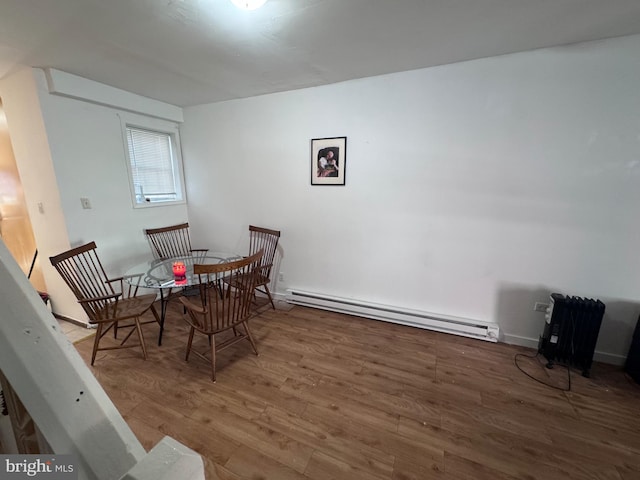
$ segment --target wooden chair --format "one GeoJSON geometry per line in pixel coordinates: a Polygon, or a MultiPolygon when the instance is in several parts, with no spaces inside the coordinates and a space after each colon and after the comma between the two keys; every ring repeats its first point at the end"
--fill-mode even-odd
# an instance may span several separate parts
{"type": "Polygon", "coordinates": [[[191,245],[188,222],[180,224],[158,228],[146,229],[145,232],[150,243],[152,252],[155,258],[167,258],[185,255],[189,255],[195,252],[200,252],[204,253],[208,249],[192,249],[191,245]]]}
{"type": "Polygon", "coordinates": [[[97,254],[95,241],[49,258],[51,262],[70,288],[88,316],[90,323],[98,324],[92,354],[91,365],[93,365],[98,351],[124,348],[141,347],[144,359],[148,358],[141,325],[155,321],[159,324],[160,319],[153,305],[156,298],[155,294],[136,296],[138,288],[126,283],[124,277],[109,279],[106,274],[97,254]],[[127,328],[131,329],[118,346],[99,347],[102,338],[112,327],[116,339],[118,329],[127,328]],[[139,318],[150,309],[156,320],[141,322],[139,318]],[[124,345],[135,331],[140,342],[134,344],[124,345]],[[119,284],[119,291],[113,286],[119,284]]]}
{"type": "Polygon", "coordinates": [[[208,336],[210,348],[210,359],[205,354],[194,350],[195,354],[206,360],[211,362],[212,380],[216,382],[216,353],[242,340],[248,340],[257,356],[258,351],[247,321],[252,316],[251,305],[263,251],[260,251],[241,260],[216,265],[194,265],[194,273],[200,276],[200,302],[196,303],[191,299],[184,297],[179,298],[185,307],[187,312],[184,317],[190,327],[185,360],[188,361],[192,346],[195,331],[208,336]],[[215,336],[223,332],[228,332],[231,336],[217,346],[215,336]],[[224,277],[225,281],[219,281],[224,277]]]}
{"type": "Polygon", "coordinates": [[[280,231],[249,225],[250,237],[249,256],[258,251],[263,250],[264,254],[261,261],[256,286],[256,290],[266,294],[270,301],[273,308],[275,307],[272,296],[268,287],[270,280],[271,271],[280,235],[280,231]]]}
{"type": "MultiPolygon", "coordinates": [[[[146,229],[145,233],[150,244],[154,258],[161,259],[182,256],[196,255],[197,256],[206,254],[209,249],[192,249],[191,244],[189,230],[189,225],[186,221],[185,223],[158,228],[146,229]]],[[[161,288],[161,317],[163,320],[157,345],[161,345],[167,306],[168,302],[179,296],[197,294],[197,290],[191,289],[180,289],[175,292],[171,288],[166,296],[161,288]]]]}

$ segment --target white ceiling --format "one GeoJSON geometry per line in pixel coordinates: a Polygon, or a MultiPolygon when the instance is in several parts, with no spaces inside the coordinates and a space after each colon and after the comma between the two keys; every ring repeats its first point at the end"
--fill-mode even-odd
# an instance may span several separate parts
{"type": "Polygon", "coordinates": [[[640,33],[640,0],[268,0],[264,8],[251,12],[239,11],[227,0],[0,0],[0,78],[10,74],[20,65],[51,67],[179,106],[186,106],[288,90],[538,48],[640,33]]]}

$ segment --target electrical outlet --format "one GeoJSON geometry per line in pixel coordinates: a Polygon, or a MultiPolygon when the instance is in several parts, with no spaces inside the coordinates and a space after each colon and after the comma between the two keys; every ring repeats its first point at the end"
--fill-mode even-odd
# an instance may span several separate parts
{"type": "Polygon", "coordinates": [[[546,313],[548,310],[549,306],[550,305],[545,303],[539,302],[535,302],[534,307],[534,311],[546,313]]]}
{"type": "Polygon", "coordinates": [[[83,209],[90,209],[92,208],[91,205],[89,198],[83,197],[79,200],[81,200],[81,204],[83,209]]]}
{"type": "Polygon", "coordinates": [[[284,280],[284,273],[282,272],[280,272],[278,277],[278,281],[281,282],[285,281],[284,280]]]}

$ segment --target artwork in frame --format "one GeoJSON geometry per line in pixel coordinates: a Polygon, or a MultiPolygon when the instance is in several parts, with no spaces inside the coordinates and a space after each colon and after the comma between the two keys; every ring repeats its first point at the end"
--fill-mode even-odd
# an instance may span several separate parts
{"type": "Polygon", "coordinates": [[[329,138],[311,139],[311,185],[345,185],[346,149],[346,137],[335,137],[329,138]]]}

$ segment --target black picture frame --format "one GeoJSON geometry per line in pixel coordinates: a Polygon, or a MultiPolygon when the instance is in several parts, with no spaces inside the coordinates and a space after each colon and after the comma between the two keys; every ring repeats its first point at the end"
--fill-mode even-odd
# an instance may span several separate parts
{"type": "Polygon", "coordinates": [[[311,140],[311,185],[325,185],[344,186],[346,177],[346,158],[347,136],[339,137],[319,138],[311,140]]]}

